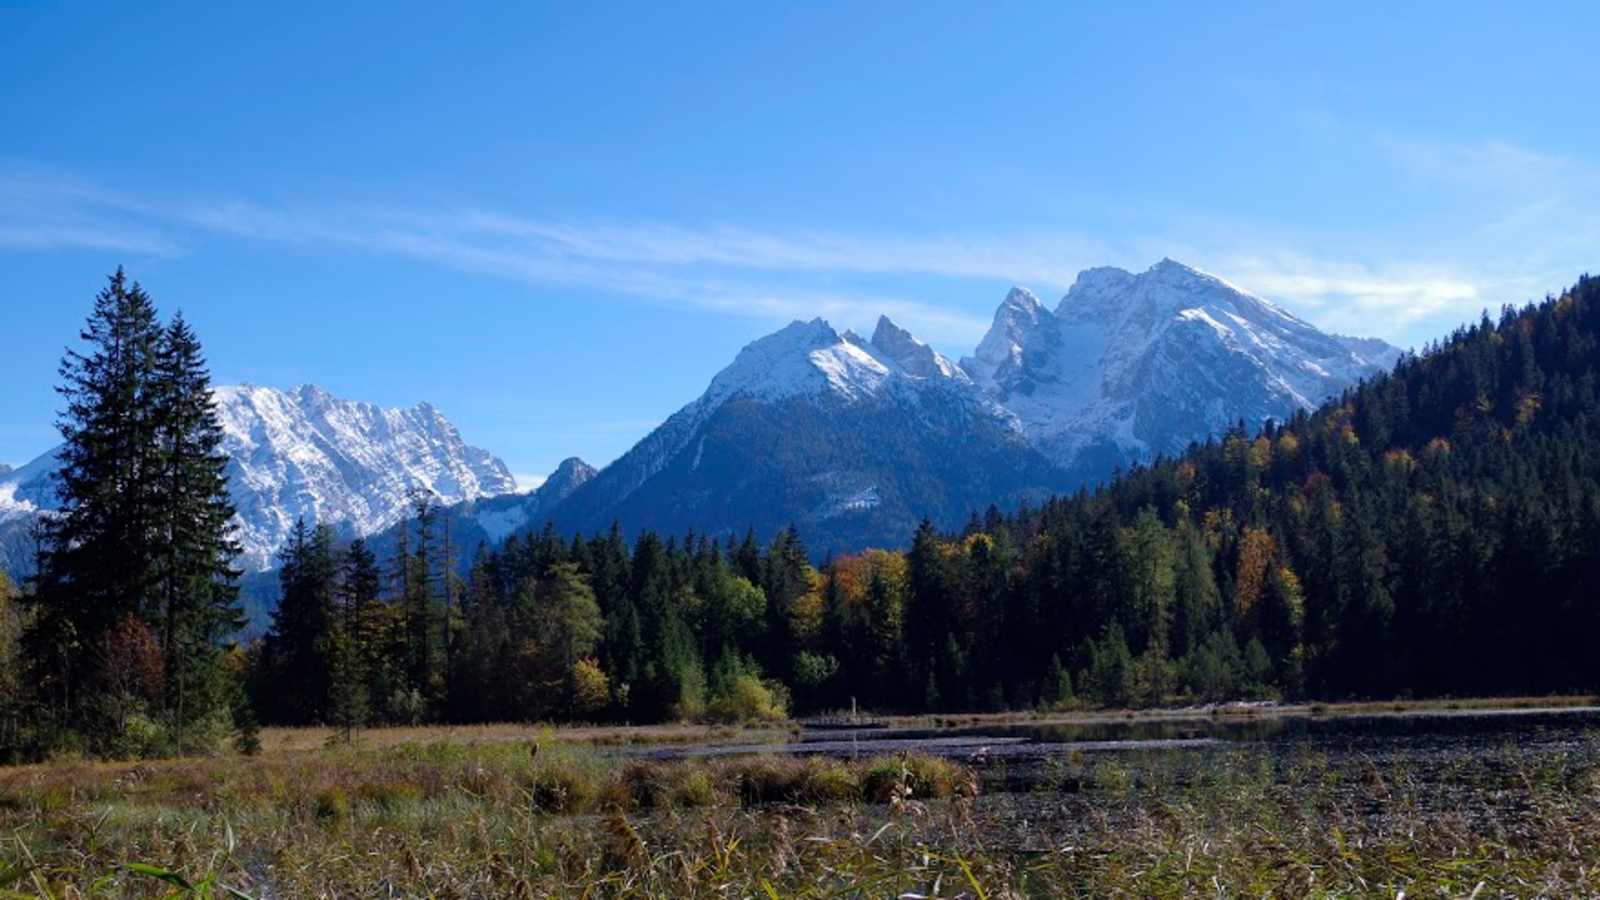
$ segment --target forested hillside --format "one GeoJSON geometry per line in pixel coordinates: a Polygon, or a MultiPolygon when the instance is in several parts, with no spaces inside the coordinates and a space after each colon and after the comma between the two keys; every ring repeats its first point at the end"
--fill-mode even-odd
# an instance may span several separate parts
{"type": "MultiPolygon", "coordinates": [[[[1589,583],[1600,571],[1600,465],[1596,386],[1600,283],[1587,278],[1562,297],[1465,328],[1317,411],[1250,435],[1242,427],[1173,459],[1125,473],[1103,488],[1004,516],[994,509],[956,536],[921,528],[907,553],[874,551],[809,566],[801,535],[787,531],[768,547],[645,534],[631,550],[617,534],[568,541],[549,530],[483,554],[465,582],[448,588],[449,605],[383,604],[370,637],[371,700],[392,714],[460,719],[608,716],[647,719],[768,708],[788,695],[801,711],[858,702],[882,709],[997,709],[1072,702],[1131,704],[1241,696],[1321,697],[1515,693],[1591,689],[1600,681],[1600,660],[1586,651],[1600,621],[1589,583]]],[[[275,661],[296,607],[286,591],[285,610],[261,660],[264,686],[308,683],[275,661]]],[[[431,567],[414,540],[406,584],[416,593],[431,567]]],[[[310,605],[336,590],[301,591],[310,605]]],[[[299,708],[291,716],[311,720],[327,713],[299,708]]]]}
{"type": "Polygon", "coordinates": [[[481,551],[462,578],[440,509],[422,496],[387,559],[358,543],[340,548],[330,528],[302,522],[282,557],[282,601],[264,641],[221,653],[236,610],[214,412],[197,340],[178,319],[163,330],[147,297],[117,277],[99,299],[85,336],[93,352],[67,356],[68,511],[49,529],[41,577],[17,590],[0,581],[0,755],[31,758],[64,746],[120,755],[194,750],[262,720],[350,726],[386,721],[749,719],[858,703],[880,710],[959,710],[1161,703],[1249,696],[1333,698],[1558,692],[1600,687],[1600,658],[1588,650],[1600,627],[1600,415],[1600,282],[1586,278],[1562,296],[1467,327],[1314,412],[1249,434],[1243,426],[1179,456],[1121,474],[1104,487],[1005,515],[993,508],[955,535],[922,525],[907,552],[870,551],[812,564],[801,533],[789,528],[768,544],[645,533],[629,545],[620,531],[569,539],[551,528],[481,551]]]}

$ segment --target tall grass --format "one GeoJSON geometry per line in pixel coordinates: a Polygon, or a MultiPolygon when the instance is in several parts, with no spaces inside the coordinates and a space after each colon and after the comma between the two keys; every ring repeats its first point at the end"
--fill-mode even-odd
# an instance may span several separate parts
{"type": "Polygon", "coordinates": [[[81,763],[0,770],[0,890],[28,896],[162,896],[179,887],[127,864],[143,864],[219,893],[223,885],[253,896],[634,896],[709,897],[1233,895],[1582,896],[1600,893],[1600,742],[1593,738],[1469,754],[1229,751],[1080,754],[1020,772],[913,755],[851,761],[753,756],[656,762],[546,735],[539,742],[431,743],[138,764],[81,763]],[[1024,792],[980,791],[983,783],[1024,784],[1024,792]]]}

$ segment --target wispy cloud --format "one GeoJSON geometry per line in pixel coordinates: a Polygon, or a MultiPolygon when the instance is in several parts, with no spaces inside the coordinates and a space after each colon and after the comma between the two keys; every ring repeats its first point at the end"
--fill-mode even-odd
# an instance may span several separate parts
{"type": "Polygon", "coordinates": [[[1413,323],[1429,320],[1443,314],[1470,314],[1484,302],[1479,283],[1470,275],[1445,269],[1328,261],[1298,255],[1231,257],[1227,269],[1229,278],[1258,294],[1278,300],[1307,318],[1317,321],[1322,327],[1346,333],[1364,335],[1372,331],[1376,322],[1390,333],[1404,332],[1413,323]]]}
{"type": "Polygon", "coordinates": [[[149,255],[173,255],[181,251],[180,245],[148,222],[117,215],[138,208],[126,198],[97,188],[72,176],[41,167],[15,166],[0,171],[0,249],[41,250],[83,248],[149,255]]]}
{"type": "Polygon", "coordinates": [[[400,257],[471,273],[771,320],[825,316],[839,325],[864,326],[885,312],[927,340],[968,347],[986,328],[995,297],[979,296],[955,306],[876,287],[897,276],[1022,283],[1047,295],[1064,290],[1082,268],[1109,263],[1138,268],[1165,254],[1204,266],[1329,328],[1405,341],[1470,317],[1483,307],[1536,295],[1573,277],[1574,260],[1588,259],[1600,235],[1591,211],[1600,199],[1600,169],[1580,160],[1497,141],[1457,143],[1378,135],[1370,148],[1401,173],[1473,201],[1473,215],[1446,233],[1397,240],[1393,233],[1343,234],[1271,223],[1173,217],[1110,241],[1082,230],[905,234],[654,222],[566,221],[477,207],[383,208],[333,203],[264,204],[237,197],[153,198],[106,190],[68,173],[27,166],[0,167],[0,248],[19,250],[76,247],[178,256],[217,238],[276,243],[400,257]]]}
{"type": "Polygon", "coordinates": [[[1509,195],[1524,201],[1531,196],[1569,195],[1575,188],[1600,189],[1600,170],[1580,159],[1527,147],[1505,140],[1459,141],[1434,140],[1383,134],[1374,139],[1377,147],[1393,162],[1415,177],[1509,195]]]}
{"type": "Polygon", "coordinates": [[[453,223],[466,230],[494,236],[515,238],[570,256],[588,259],[658,265],[716,265],[780,271],[817,270],[868,273],[916,273],[969,278],[1008,278],[1049,287],[1067,287],[1088,261],[1106,259],[1111,249],[1103,242],[1075,234],[923,235],[843,234],[808,231],[765,232],[730,226],[694,228],[653,224],[617,225],[580,225],[532,220],[478,211],[462,213],[453,223]]]}
{"type": "Polygon", "coordinates": [[[99,192],[71,181],[54,181],[36,172],[0,171],[0,247],[25,250],[55,245],[175,256],[212,237],[347,249],[410,258],[459,270],[545,285],[567,286],[766,319],[835,317],[850,325],[869,322],[882,312],[897,317],[931,339],[971,342],[987,327],[987,319],[961,310],[883,292],[807,287],[808,277],[843,273],[910,273],[993,278],[1013,266],[1023,278],[1067,279],[1067,267],[1044,272],[1025,254],[978,242],[943,237],[922,241],[815,234],[785,235],[725,227],[692,229],[652,224],[575,224],[532,221],[479,210],[425,211],[326,206],[272,206],[233,199],[190,201],[141,200],[99,192]]]}

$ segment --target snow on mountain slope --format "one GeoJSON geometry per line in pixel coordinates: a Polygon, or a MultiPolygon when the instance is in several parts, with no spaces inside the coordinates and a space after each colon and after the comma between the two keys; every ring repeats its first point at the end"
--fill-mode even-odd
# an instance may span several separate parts
{"type": "Polygon", "coordinates": [[[578,457],[571,457],[561,462],[556,470],[537,488],[525,494],[509,494],[466,503],[452,513],[458,518],[470,522],[482,531],[484,539],[491,543],[498,543],[516,531],[540,527],[559,503],[597,474],[597,470],[578,457]]]}
{"type": "Polygon", "coordinates": [[[1176,452],[1241,420],[1251,425],[1313,407],[1393,363],[1399,352],[1381,341],[1339,338],[1322,332],[1266,300],[1247,293],[1221,279],[1167,259],[1138,275],[1110,267],[1085,270],[1052,313],[1025,289],[1012,289],[997,311],[992,328],[962,367],[998,402],[1017,415],[1030,442],[1071,471],[1102,476],[1114,465],[1176,452]]]}
{"type": "Polygon", "coordinates": [[[245,385],[216,389],[217,402],[231,464],[228,471],[231,492],[239,513],[246,568],[265,568],[299,517],[329,524],[351,535],[369,535],[388,527],[406,515],[410,491],[428,491],[444,504],[514,492],[515,482],[506,465],[486,451],[466,444],[455,427],[428,403],[396,410],[336,398],[311,384],[289,391],[245,385]]]}
{"type": "MultiPolygon", "coordinates": [[[[486,451],[467,445],[455,427],[428,403],[400,410],[340,399],[311,384],[288,391],[245,384],[214,389],[228,463],[229,492],[237,509],[237,535],[245,552],[238,563],[246,572],[267,569],[298,518],[329,524],[347,536],[375,534],[399,521],[409,509],[408,495],[415,490],[429,491],[446,504],[513,492],[516,484],[506,465],[486,451]]],[[[7,509],[19,520],[55,506],[55,449],[0,480],[0,518],[7,509]]]]}
{"type": "Polygon", "coordinates": [[[690,471],[697,470],[705,455],[702,427],[730,402],[778,405],[792,400],[843,407],[879,404],[916,404],[922,395],[941,396],[971,405],[1015,431],[1015,423],[971,384],[970,378],[952,363],[913,338],[884,317],[870,342],[849,331],[839,333],[820,317],[807,322],[797,321],[746,346],[728,366],[714,376],[704,394],[679,410],[606,469],[580,493],[590,512],[581,516],[572,512],[577,502],[567,505],[569,519],[597,522],[680,456],[690,471]]]}
{"type": "MultiPolygon", "coordinates": [[[[1141,274],[1108,267],[1085,270],[1053,311],[1025,288],[1010,290],[973,355],[954,363],[885,317],[868,340],[818,319],[795,323],[751,343],[690,402],[599,474],[580,460],[567,459],[541,490],[519,496],[503,463],[469,445],[430,405],[394,411],[340,400],[313,386],[284,391],[248,386],[217,389],[247,569],[264,569],[299,515],[382,541],[407,514],[411,489],[432,490],[464,547],[540,527],[552,517],[565,531],[604,529],[616,518],[628,529],[730,533],[800,524],[818,550],[903,542],[924,514],[950,526],[992,502],[1005,505],[1102,479],[1120,465],[1183,449],[1242,420],[1251,425],[1313,406],[1394,362],[1400,352],[1381,341],[1331,335],[1216,277],[1166,259],[1141,274]]],[[[0,556],[21,554],[26,524],[54,502],[52,454],[0,477],[0,556]]]]}
{"type": "Polygon", "coordinates": [[[890,375],[890,368],[863,342],[842,337],[820,318],[807,322],[796,322],[743,348],[732,364],[716,375],[698,404],[704,409],[713,408],[735,395],[771,400],[830,392],[855,400],[875,395],[890,375]]]}
{"type": "Polygon", "coordinates": [[[884,317],[870,341],[817,320],[796,323],[752,343],[712,380],[707,390],[569,497],[555,512],[556,523],[566,530],[603,530],[614,518],[632,533],[648,527],[676,534],[686,529],[715,535],[740,534],[752,526],[764,537],[791,523],[799,525],[814,552],[900,543],[924,515],[949,526],[990,504],[1040,497],[1061,486],[1051,465],[1025,443],[1016,419],[987,396],[963,370],[884,317]]]}

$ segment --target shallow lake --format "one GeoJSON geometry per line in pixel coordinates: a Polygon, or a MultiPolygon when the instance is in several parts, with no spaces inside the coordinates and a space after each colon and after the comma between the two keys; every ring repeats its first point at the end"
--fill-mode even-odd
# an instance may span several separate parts
{"type": "Polygon", "coordinates": [[[1314,751],[1375,756],[1471,753],[1474,748],[1518,747],[1549,752],[1568,747],[1592,752],[1600,738],[1600,707],[1538,709],[1429,710],[1320,716],[1267,710],[1252,713],[1183,717],[1142,717],[1045,723],[1028,722],[921,729],[881,728],[804,730],[795,740],[777,743],[687,745],[640,748],[638,754],[660,759],[761,753],[850,757],[913,752],[958,757],[977,763],[1036,760],[1078,754],[1141,751],[1220,751],[1247,748],[1277,752],[1314,751]]]}

